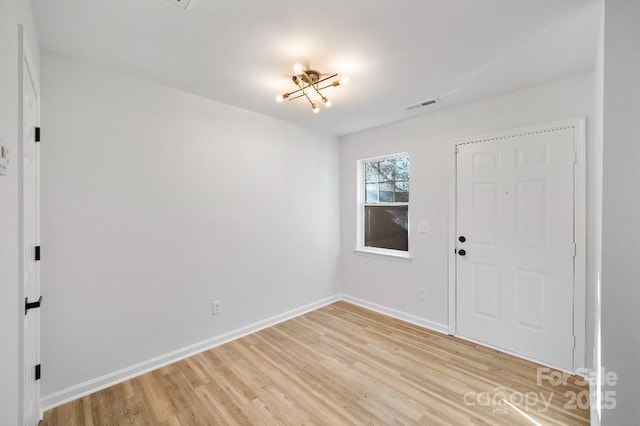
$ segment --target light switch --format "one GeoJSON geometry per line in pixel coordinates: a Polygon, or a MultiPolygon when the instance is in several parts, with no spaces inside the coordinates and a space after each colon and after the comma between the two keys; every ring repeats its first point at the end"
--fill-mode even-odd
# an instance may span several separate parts
{"type": "Polygon", "coordinates": [[[425,233],[429,232],[429,222],[424,220],[422,220],[418,222],[418,232],[421,233],[425,233]]]}
{"type": "Polygon", "coordinates": [[[5,145],[4,141],[0,139],[0,176],[5,176],[7,171],[9,160],[9,151],[7,147],[5,145]]]}

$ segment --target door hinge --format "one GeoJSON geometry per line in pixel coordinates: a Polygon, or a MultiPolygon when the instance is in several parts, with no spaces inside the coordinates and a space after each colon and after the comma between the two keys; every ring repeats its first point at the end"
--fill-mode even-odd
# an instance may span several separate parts
{"type": "Polygon", "coordinates": [[[40,127],[35,127],[35,142],[40,142],[40,127]]]}
{"type": "Polygon", "coordinates": [[[41,364],[39,364],[35,366],[35,380],[40,380],[41,378],[41,364]]]}
{"type": "Polygon", "coordinates": [[[35,261],[40,261],[41,259],[41,246],[35,246],[35,261]]]}
{"type": "Polygon", "coordinates": [[[574,335],[572,335],[572,349],[575,349],[576,345],[576,336],[574,335]]]}
{"type": "Polygon", "coordinates": [[[576,243],[573,243],[573,256],[574,258],[577,254],[577,247],[576,243]]]}
{"type": "Polygon", "coordinates": [[[37,301],[33,302],[28,302],[28,297],[25,297],[25,315],[27,315],[28,311],[31,309],[37,309],[41,307],[42,300],[42,296],[40,296],[37,301]]]}
{"type": "Polygon", "coordinates": [[[573,150],[573,164],[577,164],[577,151],[575,150],[573,150]]]}

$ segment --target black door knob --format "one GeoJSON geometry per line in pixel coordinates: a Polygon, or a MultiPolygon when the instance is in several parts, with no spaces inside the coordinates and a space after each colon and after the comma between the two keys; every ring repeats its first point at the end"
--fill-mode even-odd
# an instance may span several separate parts
{"type": "Polygon", "coordinates": [[[464,243],[466,240],[467,239],[463,236],[460,236],[459,239],[460,242],[464,243]]]}
{"type": "Polygon", "coordinates": [[[458,253],[460,256],[464,256],[466,255],[466,251],[464,249],[460,249],[459,251],[458,249],[458,253]]]}

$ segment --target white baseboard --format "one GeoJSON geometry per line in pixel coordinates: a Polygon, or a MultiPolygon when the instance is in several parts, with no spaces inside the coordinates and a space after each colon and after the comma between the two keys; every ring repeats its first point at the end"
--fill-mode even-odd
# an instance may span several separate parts
{"type": "Polygon", "coordinates": [[[41,402],[42,411],[48,410],[143,374],[175,362],[248,335],[320,308],[340,300],[392,317],[444,334],[448,334],[448,326],[425,319],[344,294],[337,294],[238,329],[223,334],[134,365],[107,374],[42,397],[41,402]]]}
{"type": "MultiPolygon", "coordinates": [[[[600,426],[600,414],[599,410],[598,401],[593,402],[593,398],[598,398],[597,379],[593,378],[595,379],[589,380],[589,384],[590,406],[590,422],[591,426],[600,426]]],[[[597,372],[592,372],[592,377],[598,374],[597,372]]]]}
{"type": "MultiPolygon", "coordinates": [[[[41,398],[41,412],[45,411],[130,379],[156,369],[248,335],[328,305],[340,300],[437,332],[443,334],[448,334],[449,330],[448,325],[432,321],[345,294],[337,294],[238,329],[223,334],[134,365],[79,384],[45,396],[41,398]]],[[[598,412],[592,405],[591,416],[592,424],[599,424],[598,412]]],[[[590,380],[590,395],[595,395],[593,384],[590,380]]]]}
{"type": "Polygon", "coordinates": [[[442,334],[448,334],[449,329],[448,325],[435,322],[390,308],[348,295],[344,294],[340,294],[340,299],[345,301],[379,313],[385,315],[408,322],[415,325],[435,331],[442,334]]]}
{"type": "Polygon", "coordinates": [[[312,311],[340,300],[340,295],[334,295],[252,324],[197,343],[140,363],[70,387],[45,396],[41,398],[41,408],[45,411],[122,382],[204,351],[221,345],[312,311]]]}

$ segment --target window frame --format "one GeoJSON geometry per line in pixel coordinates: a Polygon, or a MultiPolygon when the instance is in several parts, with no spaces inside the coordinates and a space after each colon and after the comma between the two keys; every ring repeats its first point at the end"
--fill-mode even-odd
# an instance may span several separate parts
{"type": "Polygon", "coordinates": [[[408,152],[402,152],[393,154],[357,160],[357,237],[355,253],[360,255],[385,258],[393,260],[407,261],[411,260],[410,250],[411,245],[409,240],[408,251],[392,249],[373,247],[365,245],[365,209],[369,206],[407,206],[407,238],[409,239],[410,234],[411,170],[411,159],[408,152]],[[405,202],[388,202],[366,203],[366,197],[365,164],[397,158],[409,158],[409,201],[405,202]]]}

